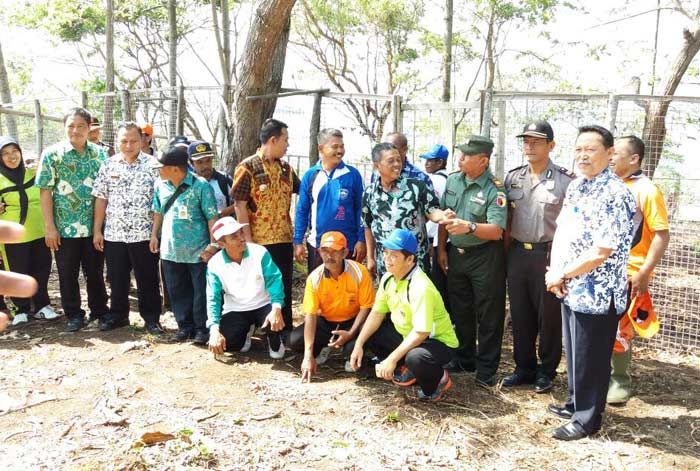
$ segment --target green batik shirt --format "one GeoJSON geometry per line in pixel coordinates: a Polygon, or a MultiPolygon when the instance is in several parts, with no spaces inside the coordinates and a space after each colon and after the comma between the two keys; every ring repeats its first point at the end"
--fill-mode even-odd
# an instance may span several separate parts
{"type": "MultiPolygon", "coordinates": [[[[199,256],[210,242],[208,222],[217,217],[218,212],[214,193],[212,188],[206,180],[193,174],[189,170],[180,185],[186,185],[187,189],[179,195],[174,203],[162,217],[160,253],[162,259],[179,263],[203,263],[199,256]]],[[[154,193],[152,210],[162,215],[164,207],[170,199],[176,190],[170,181],[159,180],[156,184],[154,193]]]]}
{"type": "Polygon", "coordinates": [[[36,186],[42,189],[53,190],[53,198],[54,222],[61,238],[79,238],[92,236],[93,223],[94,198],[92,194],[92,186],[100,167],[107,157],[104,148],[88,142],[82,155],[78,154],[69,141],[62,141],[48,148],[42,154],[37,171],[36,186]]]}
{"type": "MultiPolygon", "coordinates": [[[[449,175],[440,204],[441,209],[453,209],[457,214],[457,218],[481,224],[485,223],[494,224],[504,229],[506,228],[507,214],[507,202],[503,183],[492,175],[488,168],[484,173],[475,180],[470,180],[461,172],[455,172],[449,175]]],[[[451,244],[459,248],[473,247],[488,242],[471,234],[449,236],[451,244]]]]}

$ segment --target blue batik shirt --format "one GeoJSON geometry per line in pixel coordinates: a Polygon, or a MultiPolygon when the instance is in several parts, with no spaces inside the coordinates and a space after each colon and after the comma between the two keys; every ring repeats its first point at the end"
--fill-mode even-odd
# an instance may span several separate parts
{"type": "Polygon", "coordinates": [[[557,221],[557,230],[554,237],[551,260],[552,271],[560,271],[593,247],[613,249],[611,255],[597,268],[567,281],[566,285],[567,293],[563,301],[571,310],[587,314],[607,315],[612,298],[618,315],[625,310],[627,298],[627,276],[626,271],[633,233],[632,218],[635,212],[636,204],[633,196],[624,183],[608,167],[590,180],[579,176],[568,187],[562,209],[557,221]]]}
{"type": "MultiPolygon", "coordinates": [[[[208,222],[217,217],[218,213],[214,193],[208,182],[202,178],[194,175],[190,171],[179,185],[187,185],[187,189],[179,195],[173,205],[163,217],[161,232],[160,254],[162,259],[179,263],[202,263],[200,255],[210,242],[208,222]]],[[[156,183],[153,199],[152,211],[162,214],[165,206],[176,190],[172,183],[166,180],[161,180],[156,183]]]]}

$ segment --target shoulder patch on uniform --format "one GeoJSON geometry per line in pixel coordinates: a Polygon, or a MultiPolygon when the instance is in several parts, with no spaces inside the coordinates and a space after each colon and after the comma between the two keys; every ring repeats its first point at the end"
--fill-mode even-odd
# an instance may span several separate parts
{"type": "Polygon", "coordinates": [[[519,166],[512,169],[507,172],[507,173],[511,173],[516,172],[523,169],[529,165],[525,164],[520,166],[519,166]]]}
{"type": "Polygon", "coordinates": [[[507,203],[507,199],[505,193],[500,191],[498,193],[497,191],[496,201],[496,205],[499,207],[505,207],[507,203]]]}
{"type": "Polygon", "coordinates": [[[560,172],[572,178],[576,178],[576,174],[563,167],[559,166],[558,168],[560,172]]]}
{"type": "Polygon", "coordinates": [[[505,188],[505,187],[502,181],[495,177],[496,176],[491,175],[490,178],[490,179],[494,184],[497,188],[501,189],[505,188]]]}

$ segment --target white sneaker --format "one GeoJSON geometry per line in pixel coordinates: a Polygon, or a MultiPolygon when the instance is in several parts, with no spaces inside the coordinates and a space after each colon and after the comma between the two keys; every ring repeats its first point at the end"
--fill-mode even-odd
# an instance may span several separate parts
{"type": "Polygon", "coordinates": [[[29,322],[29,318],[28,314],[24,313],[19,313],[14,316],[12,323],[13,326],[21,325],[22,324],[27,323],[29,322]]]}
{"type": "Polygon", "coordinates": [[[319,354],[316,358],[316,361],[317,365],[322,365],[326,363],[331,353],[331,347],[325,346],[327,347],[323,347],[319,354]]]}
{"type": "Polygon", "coordinates": [[[344,368],[345,372],[350,373],[355,373],[355,371],[352,367],[351,363],[348,359],[345,363],[344,368]]]}
{"type": "Polygon", "coordinates": [[[240,352],[244,353],[249,351],[251,347],[252,343],[252,339],[251,338],[256,328],[255,324],[252,324],[247,334],[244,344],[240,350],[240,352]]]}
{"type": "Polygon", "coordinates": [[[280,343],[279,348],[277,351],[273,350],[273,349],[269,342],[269,338],[268,337],[268,342],[269,354],[270,358],[276,360],[283,359],[285,355],[285,348],[284,344],[280,338],[280,343]]]}
{"type": "Polygon", "coordinates": [[[50,305],[46,305],[34,314],[34,318],[40,319],[51,320],[60,317],[60,315],[54,311],[54,310],[50,305]]]}

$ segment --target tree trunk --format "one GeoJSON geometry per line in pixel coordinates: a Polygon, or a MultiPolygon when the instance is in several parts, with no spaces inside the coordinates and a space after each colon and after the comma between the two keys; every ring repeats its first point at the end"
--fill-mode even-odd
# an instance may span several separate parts
{"type": "MultiPolygon", "coordinates": [[[[652,101],[647,109],[642,138],[646,144],[646,155],[643,163],[645,172],[649,177],[653,177],[662,155],[663,146],[667,130],[665,120],[671,100],[652,101]]],[[[673,64],[669,77],[663,90],[663,96],[673,96],[690,64],[700,49],[700,27],[692,32],[687,29],[683,31],[684,43],[673,64]]]]}
{"type": "MultiPolygon", "coordinates": [[[[11,91],[6,68],[5,67],[4,57],[1,44],[0,45],[0,101],[3,103],[12,103],[12,98],[11,91]]],[[[10,115],[4,115],[7,128],[7,134],[17,139],[19,138],[15,117],[10,115]]]]}
{"type": "Polygon", "coordinates": [[[170,116],[168,133],[171,138],[176,134],[177,124],[177,99],[174,98],[177,93],[177,30],[177,19],[176,0],[168,0],[167,4],[168,8],[169,32],[169,85],[171,88],[171,95],[174,97],[170,101],[170,108],[169,112],[170,116]]]}
{"type": "MultiPolygon", "coordinates": [[[[105,34],[105,92],[110,93],[115,91],[114,78],[114,9],[113,0],[105,0],[106,17],[105,34]]],[[[114,107],[115,97],[107,95],[104,99],[103,132],[102,137],[107,144],[114,145],[114,107]]],[[[122,112],[126,113],[126,109],[122,112]]]]}
{"type": "MultiPolygon", "coordinates": [[[[273,55],[272,62],[271,72],[265,88],[265,94],[278,93],[281,88],[286,57],[286,52],[291,26],[291,15],[284,27],[282,34],[278,42],[273,55]]],[[[263,121],[273,116],[276,106],[277,98],[264,100],[263,107],[263,121]]]]}
{"type": "Polygon", "coordinates": [[[442,102],[450,102],[451,98],[451,81],[452,59],[452,48],[453,26],[453,0],[446,0],[445,9],[445,23],[446,29],[444,39],[443,64],[443,83],[442,102]]]}
{"type": "Polygon", "coordinates": [[[226,169],[230,172],[241,159],[253,154],[259,146],[259,131],[266,114],[270,112],[269,105],[263,100],[247,100],[248,96],[276,92],[279,88],[273,90],[268,88],[274,86],[275,81],[271,77],[275,60],[279,53],[278,48],[283,48],[286,52],[286,42],[282,46],[281,41],[289,36],[283,32],[288,23],[295,0],[261,0],[254,16],[242,57],[239,78],[234,95],[233,103],[234,117],[232,147],[226,159],[226,169]]]}

